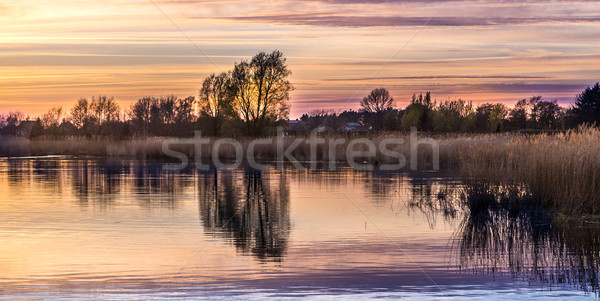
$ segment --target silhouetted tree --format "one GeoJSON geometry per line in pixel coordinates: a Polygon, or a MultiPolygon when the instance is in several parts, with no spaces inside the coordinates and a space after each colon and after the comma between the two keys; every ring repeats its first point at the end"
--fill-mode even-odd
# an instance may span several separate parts
{"type": "Polygon", "coordinates": [[[151,109],[153,105],[157,100],[153,97],[144,97],[139,99],[132,106],[130,114],[131,121],[135,129],[136,133],[143,136],[148,135],[151,115],[151,109]]]}
{"type": "Polygon", "coordinates": [[[360,104],[361,110],[364,114],[365,119],[366,123],[372,127],[373,129],[380,130],[384,128],[384,121],[386,113],[391,114],[394,108],[395,103],[388,90],[384,88],[379,88],[371,91],[371,92],[368,96],[364,97],[360,104]]]}
{"type": "Polygon", "coordinates": [[[201,113],[210,119],[211,127],[211,134],[217,137],[220,133],[220,129],[226,115],[231,109],[231,104],[233,96],[232,82],[230,74],[226,73],[222,73],[218,75],[212,74],[208,77],[204,79],[202,87],[199,94],[200,106],[201,113]]]}
{"type": "Polygon", "coordinates": [[[193,122],[195,118],[194,111],[194,105],[196,101],[195,96],[189,96],[183,99],[178,99],[175,109],[175,116],[176,122],[181,124],[193,122]]]}
{"type": "Polygon", "coordinates": [[[581,93],[577,95],[572,112],[576,117],[578,122],[581,123],[600,124],[600,83],[596,83],[593,87],[588,87],[581,93]]]}
{"type": "Polygon", "coordinates": [[[73,125],[69,120],[63,120],[63,121],[57,128],[58,136],[64,137],[67,136],[73,136],[78,134],[78,128],[73,125]]]}
{"type": "Polygon", "coordinates": [[[529,99],[522,99],[517,102],[514,108],[510,111],[509,116],[509,121],[510,125],[517,129],[525,129],[533,126],[532,121],[531,123],[532,117],[533,108],[536,103],[541,100],[541,96],[534,96],[529,99]]]}
{"type": "Polygon", "coordinates": [[[272,125],[279,121],[287,121],[289,113],[289,93],[293,90],[293,86],[287,79],[291,72],[286,64],[286,60],[280,51],[274,51],[269,54],[262,52],[254,56],[250,62],[244,61],[236,64],[232,73],[233,104],[232,108],[234,117],[239,120],[245,133],[251,135],[262,135],[268,125],[272,125]]]}
{"type": "Polygon", "coordinates": [[[115,121],[119,119],[119,108],[118,104],[114,101],[114,97],[108,97],[104,95],[100,95],[97,97],[93,97],[89,107],[92,115],[100,126],[105,122],[115,121]]]}
{"type": "Polygon", "coordinates": [[[35,138],[43,135],[44,133],[44,128],[40,119],[41,118],[37,118],[33,123],[31,130],[29,133],[28,139],[29,138],[35,138]]]}
{"type": "Polygon", "coordinates": [[[5,117],[4,124],[2,131],[4,135],[11,135],[13,136],[17,134],[17,128],[20,124],[24,117],[22,113],[18,111],[16,112],[11,112],[5,117]]]}
{"type": "Polygon", "coordinates": [[[561,113],[561,109],[556,100],[552,101],[538,100],[534,105],[532,111],[532,118],[535,123],[537,127],[544,129],[552,129],[558,127],[558,119],[561,113]]]}
{"type": "Polygon", "coordinates": [[[388,90],[384,88],[379,88],[371,91],[369,95],[363,98],[360,104],[361,108],[361,111],[365,112],[374,113],[380,113],[392,108],[393,108],[394,104],[394,99],[390,95],[388,90]]]}
{"type": "Polygon", "coordinates": [[[196,100],[194,96],[189,96],[183,99],[178,99],[176,104],[175,111],[175,133],[179,136],[189,136],[193,135],[194,127],[193,123],[196,118],[194,107],[196,100]]]}
{"type": "Polygon", "coordinates": [[[162,97],[160,98],[159,105],[160,119],[163,124],[173,124],[175,121],[175,110],[177,98],[173,95],[169,95],[171,96],[162,97]]]}
{"type": "Polygon", "coordinates": [[[312,110],[307,113],[302,115],[300,119],[303,124],[303,131],[311,131],[319,127],[324,127],[330,129],[337,130],[337,127],[330,127],[329,119],[336,119],[336,115],[334,111],[323,109],[319,109],[315,110],[312,110]]]}
{"type": "Polygon", "coordinates": [[[176,97],[171,95],[171,96],[162,97],[158,98],[153,98],[150,103],[150,109],[149,130],[152,134],[160,136],[165,136],[170,134],[170,130],[173,126],[175,117],[175,105],[176,97]]]}

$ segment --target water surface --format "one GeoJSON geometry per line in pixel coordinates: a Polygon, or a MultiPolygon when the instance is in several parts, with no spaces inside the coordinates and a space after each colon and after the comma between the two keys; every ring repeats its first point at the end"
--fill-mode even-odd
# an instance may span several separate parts
{"type": "Polygon", "coordinates": [[[557,298],[564,299],[595,298],[598,280],[598,231],[588,227],[564,229],[556,226],[548,216],[504,211],[485,216],[472,214],[465,205],[466,195],[461,180],[450,173],[392,173],[356,171],[349,169],[300,171],[292,169],[260,171],[247,169],[201,172],[192,167],[180,172],[166,172],[161,162],[142,161],[53,158],[0,159],[0,298],[150,299],[196,297],[258,299],[266,297],[327,299],[339,295],[346,298],[473,299],[557,298]]]}

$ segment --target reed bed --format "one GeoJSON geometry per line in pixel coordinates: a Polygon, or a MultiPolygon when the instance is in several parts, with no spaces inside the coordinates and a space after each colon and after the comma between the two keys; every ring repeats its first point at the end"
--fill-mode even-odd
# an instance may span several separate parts
{"type": "Polygon", "coordinates": [[[461,173],[469,183],[482,182],[501,187],[519,187],[533,197],[532,199],[551,209],[566,213],[577,213],[596,214],[600,213],[600,136],[600,131],[596,128],[582,128],[555,135],[514,136],[505,143],[487,143],[470,147],[461,156],[461,173]]]}

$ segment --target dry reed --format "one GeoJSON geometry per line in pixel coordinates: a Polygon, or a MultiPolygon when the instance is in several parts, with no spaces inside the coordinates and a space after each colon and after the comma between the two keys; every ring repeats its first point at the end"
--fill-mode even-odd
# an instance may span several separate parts
{"type": "Polygon", "coordinates": [[[561,212],[570,213],[577,213],[598,214],[600,202],[600,152],[600,131],[596,128],[587,128],[583,127],[576,130],[554,135],[513,136],[504,143],[489,143],[470,147],[463,154],[461,158],[461,172],[467,180],[486,181],[491,184],[509,187],[519,186],[523,188],[545,206],[561,212]]]}

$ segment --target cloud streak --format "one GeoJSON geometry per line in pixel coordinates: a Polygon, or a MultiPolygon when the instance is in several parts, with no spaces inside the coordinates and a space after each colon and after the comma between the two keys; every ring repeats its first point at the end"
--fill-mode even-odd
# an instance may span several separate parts
{"type": "Polygon", "coordinates": [[[441,79],[547,79],[552,77],[546,76],[537,76],[515,75],[487,75],[489,76],[481,75],[435,75],[431,76],[400,76],[380,77],[376,77],[368,78],[370,77],[354,78],[336,78],[324,79],[324,81],[350,81],[373,80],[418,80],[441,79]]]}
{"type": "MultiPolygon", "coordinates": [[[[467,18],[463,17],[436,17],[432,18],[428,17],[381,16],[340,15],[336,14],[319,13],[319,14],[308,13],[304,14],[263,15],[251,16],[223,17],[207,18],[213,19],[255,23],[267,23],[285,25],[319,26],[336,27],[407,27],[422,26],[427,22],[427,27],[480,27],[506,25],[525,25],[555,23],[595,23],[600,22],[600,16],[549,17],[471,17],[467,18]]],[[[196,17],[202,19],[208,19],[205,17],[196,17]]]]}

